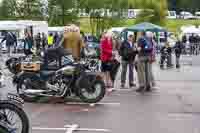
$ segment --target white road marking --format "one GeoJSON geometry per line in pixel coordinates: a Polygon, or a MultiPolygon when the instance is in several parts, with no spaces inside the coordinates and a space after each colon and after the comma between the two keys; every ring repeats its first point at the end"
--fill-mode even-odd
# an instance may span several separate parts
{"type": "Polygon", "coordinates": [[[134,89],[113,89],[114,91],[125,92],[134,91],[134,89]]]}
{"type": "Polygon", "coordinates": [[[73,131],[81,131],[96,132],[111,132],[111,130],[107,129],[100,129],[86,128],[79,128],[79,125],[75,124],[71,125],[65,125],[64,128],[50,128],[46,127],[48,128],[38,127],[33,127],[32,130],[48,131],[67,131],[64,133],[73,133],[73,131]]]}
{"type": "Polygon", "coordinates": [[[73,131],[77,131],[77,130],[79,126],[80,125],[75,124],[71,125],[67,125],[63,127],[66,127],[67,129],[66,133],[73,133],[73,131]]]}
{"type": "Polygon", "coordinates": [[[104,102],[106,103],[101,102],[103,103],[97,103],[91,104],[87,103],[75,102],[67,102],[64,104],[73,105],[87,105],[91,106],[100,105],[120,105],[120,103],[116,102],[108,103],[104,102]]]}

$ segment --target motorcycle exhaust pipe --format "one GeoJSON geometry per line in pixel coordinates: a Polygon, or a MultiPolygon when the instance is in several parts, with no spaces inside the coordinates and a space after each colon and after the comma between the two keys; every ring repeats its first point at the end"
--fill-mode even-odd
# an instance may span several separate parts
{"type": "Polygon", "coordinates": [[[45,94],[42,93],[47,93],[50,91],[43,90],[39,90],[27,89],[29,90],[24,90],[23,92],[24,94],[33,95],[43,96],[48,97],[55,97],[60,98],[63,96],[58,96],[45,94]]]}
{"type": "Polygon", "coordinates": [[[38,94],[37,95],[48,91],[44,90],[36,90],[32,89],[28,89],[23,91],[25,94],[36,94],[34,95],[38,94]]]}

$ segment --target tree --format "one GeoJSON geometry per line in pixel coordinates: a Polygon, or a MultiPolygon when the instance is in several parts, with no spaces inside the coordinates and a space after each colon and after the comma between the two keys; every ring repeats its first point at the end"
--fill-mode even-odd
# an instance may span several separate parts
{"type": "Polygon", "coordinates": [[[41,0],[3,0],[0,7],[0,15],[1,19],[7,20],[10,19],[27,19],[36,20],[40,20],[44,18],[42,11],[43,4],[39,1],[41,0]]]}
{"type": "Polygon", "coordinates": [[[76,4],[77,3],[73,0],[48,0],[48,13],[49,18],[48,20],[50,25],[66,25],[66,23],[71,22],[73,22],[77,20],[77,12],[75,8],[76,4]]]}
{"type": "Polygon", "coordinates": [[[17,0],[18,2],[18,3],[20,10],[18,12],[21,17],[25,19],[40,20],[42,19],[43,21],[44,17],[43,14],[42,9],[44,5],[41,0],[17,0]]]}
{"type": "Polygon", "coordinates": [[[17,4],[15,0],[3,0],[0,6],[0,19],[2,20],[15,19],[17,14],[16,4],[17,6],[17,4]]]}
{"type": "Polygon", "coordinates": [[[145,0],[141,1],[141,2],[139,7],[143,10],[140,14],[136,20],[136,23],[145,22],[143,21],[148,22],[149,22],[163,26],[164,26],[166,21],[164,20],[166,20],[167,10],[168,10],[167,1],[165,0],[159,1],[161,0],[152,0],[150,1],[145,0]]]}
{"type": "Polygon", "coordinates": [[[122,19],[124,9],[126,8],[127,10],[128,6],[128,1],[126,0],[88,0],[80,0],[79,3],[79,8],[81,9],[85,9],[88,11],[86,12],[90,14],[90,25],[92,34],[96,34],[98,36],[103,32],[111,27],[120,25],[123,23],[124,19],[122,19]]]}
{"type": "Polygon", "coordinates": [[[175,10],[179,12],[180,11],[185,10],[183,11],[188,11],[195,10],[193,11],[199,10],[200,6],[199,8],[200,2],[199,0],[168,0],[169,5],[169,9],[171,10],[175,10]]]}

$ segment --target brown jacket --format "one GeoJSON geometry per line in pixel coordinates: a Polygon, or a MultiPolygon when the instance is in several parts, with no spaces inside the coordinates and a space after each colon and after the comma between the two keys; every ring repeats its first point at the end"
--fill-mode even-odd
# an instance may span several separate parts
{"type": "Polygon", "coordinates": [[[75,30],[69,31],[71,30],[65,31],[64,36],[64,40],[63,47],[71,52],[72,52],[72,56],[76,59],[80,59],[80,56],[81,50],[84,45],[80,32],[79,28],[76,27],[74,28],[74,27],[70,29],[77,29],[79,30],[75,30]]]}

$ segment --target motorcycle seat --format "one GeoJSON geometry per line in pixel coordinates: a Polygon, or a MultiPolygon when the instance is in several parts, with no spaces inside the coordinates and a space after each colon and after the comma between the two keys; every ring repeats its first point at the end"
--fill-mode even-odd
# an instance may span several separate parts
{"type": "Polygon", "coordinates": [[[55,75],[55,71],[41,71],[40,73],[42,77],[47,77],[45,78],[51,77],[55,75]]]}

